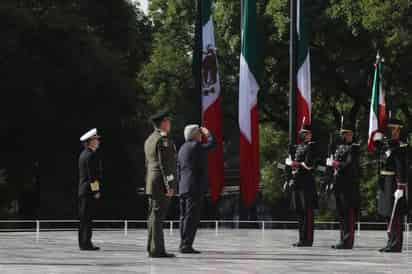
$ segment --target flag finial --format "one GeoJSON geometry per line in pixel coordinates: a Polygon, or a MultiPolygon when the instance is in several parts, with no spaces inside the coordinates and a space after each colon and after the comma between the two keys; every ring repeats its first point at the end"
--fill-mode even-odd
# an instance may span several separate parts
{"type": "Polygon", "coordinates": [[[381,63],[383,63],[385,61],[383,57],[381,55],[379,50],[377,51],[376,60],[376,64],[381,63]]]}

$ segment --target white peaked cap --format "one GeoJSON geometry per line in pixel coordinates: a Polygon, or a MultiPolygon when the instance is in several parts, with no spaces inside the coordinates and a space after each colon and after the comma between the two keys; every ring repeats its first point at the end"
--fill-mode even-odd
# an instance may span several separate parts
{"type": "Polygon", "coordinates": [[[200,128],[199,125],[195,124],[190,124],[192,125],[187,125],[184,130],[184,136],[186,141],[188,141],[192,138],[195,133],[199,131],[200,128]]]}
{"type": "Polygon", "coordinates": [[[87,141],[88,140],[93,137],[98,138],[99,138],[98,133],[96,128],[90,130],[80,137],[80,141],[83,142],[87,141]]]}

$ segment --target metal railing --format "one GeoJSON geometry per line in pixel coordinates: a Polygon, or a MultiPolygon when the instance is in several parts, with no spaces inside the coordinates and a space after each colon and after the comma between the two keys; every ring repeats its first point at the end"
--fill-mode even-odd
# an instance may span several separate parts
{"type": "MultiPolygon", "coordinates": [[[[229,224],[234,224],[235,228],[239,229],[241,224],[256,224],[263,234],[267,228],[267,225],[280,225],[284,228],[289,225],[297,225],[297,221],[262,221],[220,220],[201,220],[200,224],[212,224],[209,228],[214,229],[216,235],[219,233],[220,225],[229,224]]],[[[35,230],[36,242],[39,242],[41,229],[41,224],[61,224],[65,223],[70,224],[75,224],[79,223],[79,220],[0,220],[0,224],[34,224],[34,227],[30,229],[18,229],[14,228],[0,229],[0,231],[10,231],[14,232],[35,230]]],[[[119,229],[109,228],[105,230],[123,230],[124,236],[127,236],[130,229],[130,224],[147,224],[147,220],[96,220],[92,222],[97,224],[102,223],[120,224],[119,229]]],[[[379,226],[384,227],[387,223],[379,222],[357,222],[356,227],[357,235],[360,236],[361,232],[361,226],[379,226]]],[[[168,230],[172,235],[175,228],[175,224],[179,224],[179,220],[168,220],[164,222],[169,226],[168,230]]],[[[339,224],[339,222],[325,221],[315,222],[315,225],[327,225],[331,228],[339,224]]],[[[404,222],[407,241],[408,243],[410,228],[411,223],[404,222]]],[[[57,231],[62,230],[57,228],[48,228],[47,231],[57,231]]],[[[68,230],[67,226],[64,230],[68,230]]]]}

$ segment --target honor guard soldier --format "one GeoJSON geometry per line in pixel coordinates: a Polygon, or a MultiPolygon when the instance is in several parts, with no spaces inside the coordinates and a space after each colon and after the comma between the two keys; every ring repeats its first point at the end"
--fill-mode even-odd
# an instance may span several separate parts
{"type": "Polygon", "coordinates": [[[299,136],[301,143],[297,145],[295,153],[293,158],[289,164],[292,168],[292,181],[291,185],[292,195],[292,206],[298,215],[299,237],[299,241],[293,245],[295,246],[300,247],[308,247],[313,245],[314,223],[314,209],[318,209],[318,200],[314,176],[313,177],[314,167],[314,142],[312,142],[312,134],[310,125],[304,125],[299,132],[299,136]]]}
{"type": "Polygon", "coordinates": [[[99,248],[93,245],[91,241],[92,235],[92,220],[94,213],[95,201],[100,198],[100,191],[102,174],[101,169],[101,162],[96,152],[100,144],[100,137],[98,134],[96,129],[92,129],[83,135],[80,139],[84,146],[84,148],[79,157],[79,187],[78,191],[79,203],[79,214],[80,224],[78,234],[79,248],[82,250],[99,250],[99,248]]]}
{"type": "Polygon", "coordinates": [[[327,159],[327,165],[333,167],[334,172],[333,185],[330,189],[333,190],[336,200],[336,208],[340,221],[340,240],[337,244],[332,246],[332,248],[339,249],[353,249],[356,222],[360,206],[360,192],[359,181],[360,175],[359,152],[359,144],[355,143],[353,139],[354,137],[353,128],[350,124],[344,125],[343,122],[340,132],[342,140],[341,144],[337,147],[333,157],[327,159]]]}
{"type": "Polygon", "coordinates": [[[150,257],[154,257],[158,258],[165,257],[174,257],[174,255],[166,252],[164,243],[163,222],[167,214],[171,198],[173,197],[176,187],[176,168],[177,154],[175,145],[169,135],[171,128],[171,123],[168,112],[164,111],[151,117],[150,119],[154,127],[153,133],[149,136],[145,142],[144,147],[147,171],[146,176],[146,193],[149,197],[148,238],[147,250],[150,257]]]}
{"type": "Polygon", "coordinates": [[[403,230],[402,219],[407,213],[407,202],[406,198],[407,190],[407,144],[402,142],[400,139],[402,124],[398,119],[389,119],[387,126],[390,139],[382,141],[381,134],[375,134],[374,140],[380,145],[381,157],[383,160],[379,182],[380,188],[378,204],[378,211],[380,215],[387,218],[388,222],[387,232],[388,234],[387,246],[379,250],[382,252],[402,252],[403,236],[403,230]]]}

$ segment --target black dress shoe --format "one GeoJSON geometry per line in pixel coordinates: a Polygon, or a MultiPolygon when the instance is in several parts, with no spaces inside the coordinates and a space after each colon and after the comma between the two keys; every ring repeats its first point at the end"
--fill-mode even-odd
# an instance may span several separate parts
{"type": "Polygon", "coordinates": [[[175,256],[174,254],[168,253],[164,252],[166,253],[149,253],[149,257],[154,258],[174,258],[175,256]]]}
{"type": "Polygon", "coordinates": [[[185,254],[201,254],[201,252],[190,247],[188,248],[180,248],[180,253],[185,254]]]}
{"type": "Polygon", "coordinates": [[[312,245],[311,243],[297,242],[298,243],[294,243],[293,246],[296,247],[311,247],[312,245]]]}
{"type": "Polygon", "coordinates": [[[352,249],[352,247],[348,247],[343,244],[339,243],[341,244],[332,245],[332,248],[335,249],[352,249]]]}
{"type": "Polygon", "coordinates": [[[100,248],[95,246],[89,246],[85,247],[80,247],[80,250],[85,251],[96,251],[100,250],[100,248]]]}
{"type": "Polygon", "coordinates": [[[380,249],[379,248],[379,252],[385,252],[386,249],[388,249],[387,245],[386,247],[384,247],[380,249]]]}
{"type": "Polygon", "coordinates": [[[331,248],[336,249],[341,249],[339,248],[345,244],[341,241],[338,241],[337,243],[331,246],[331,248]]]}
{"type": "Polygon", "coordinates": [[[387,247],[382,249],[381,249],[378,251],[385,253],[401,253],[402,251],[403,250],[392,248],[387,247]]]}

